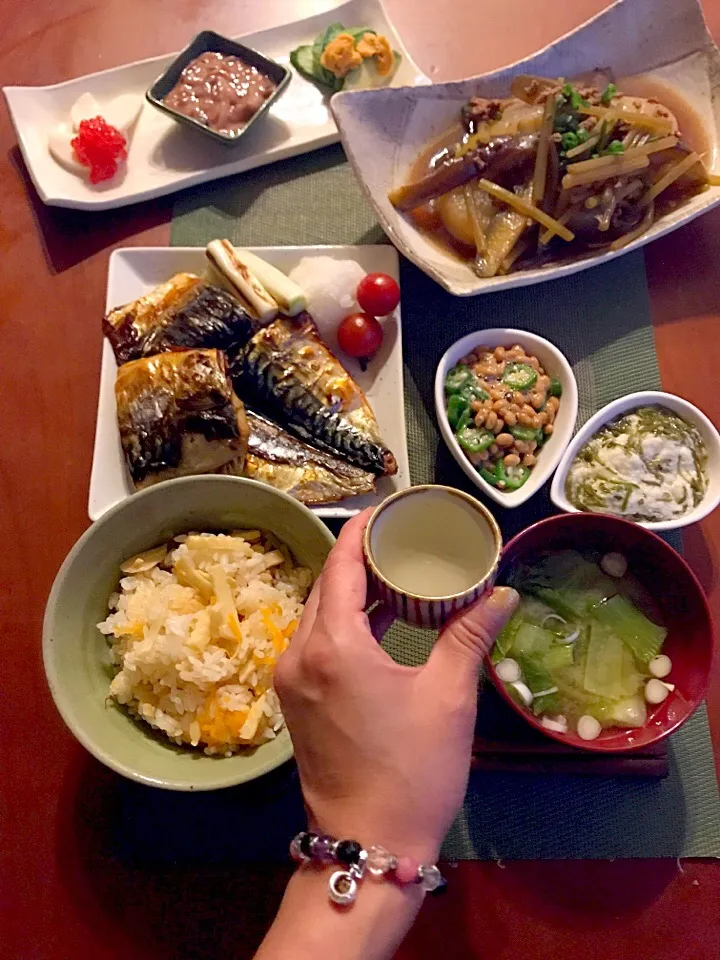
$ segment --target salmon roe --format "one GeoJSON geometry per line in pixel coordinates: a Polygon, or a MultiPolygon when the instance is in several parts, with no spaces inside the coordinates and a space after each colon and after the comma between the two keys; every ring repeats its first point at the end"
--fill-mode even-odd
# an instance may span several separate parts
{"type": "Polygon", "coordinates": [[[94,184],[110,179],[116,174],[119,162],[127,158],[127,140],[120,131],[105,121],[100,115],[92,119],[81,120],[78,135],[70,142],[80,163],[90,168],[89,181],[94,184]]]}

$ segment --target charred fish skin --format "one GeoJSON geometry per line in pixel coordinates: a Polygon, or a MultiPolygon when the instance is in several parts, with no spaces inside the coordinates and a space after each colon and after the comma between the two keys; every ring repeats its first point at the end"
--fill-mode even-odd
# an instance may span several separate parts
{"type": "Polygon", "coordinates": [[[316,506],[375,491],[375,475],[331,454],[306,444],[285,431],[282,427],[251,409],[246,409],[249,432],[248,451],[242,475],[263,481],[290,494],[307,505],[316,506]]]}
{"type": "Polygon", "coordinates": [[[129,362],[119,368],[115,387],[119,430],[124,454],[134,485],[139,488],[169,477],[214,470],[231,460],[244,459],[247,443],[247,426],[243,407],[232,389],[224,354],[215,350],[195,350],[162,354],[129,362]]]}
{"type": "Polygon", "coordinates": [[[109,312],[103,321],[103,331],[110,342],[119,364],[173,349],[211,348],[228,350],[240,348],[251,337],[256,328],[255,322],[237,301],[226,291],[203,280],[193,274],[176,275],[144,296],[109,312]]]}
{"type": "Polygon", "coordinates": [[[143,344],[143,355],[147,356],[173,349],[188,349],[204,347],[228,351],[238,348],[246,343],[255,331],[254,320],[233,297],[218,287],[207,284],[198,287],[190,298],[174,315],[168,324],[149,333],[143,344]]]}
{"type": "Polygon", "coordinates": [[[175,310],[190,297],[194,289],[203,282],[201,278],[192,273],[178,273],[169,280],[157,286],[143,296],[112,310],[103,318],[102,325],[103,332],[112,346],[118,365],[140,358],[143,354],[142,349],[145,338],[159,325],[163,324],[168,313],[174,306],[175,310]]]}
{"type": "Polygon", "coordinates": [[[393,455],[386,447],[369,439],[339,414],[316,398],[300,381],[291,368],[285,368],[263,349],[263,341],[252,339],[238,354],[231,367],[231,376],[240,396],[264,410],[275,419],[285,422],[293,433],[307,443],[343,457],[359,467],[378,475],[391,475],[397,472],[397,464],[393,455]]]}

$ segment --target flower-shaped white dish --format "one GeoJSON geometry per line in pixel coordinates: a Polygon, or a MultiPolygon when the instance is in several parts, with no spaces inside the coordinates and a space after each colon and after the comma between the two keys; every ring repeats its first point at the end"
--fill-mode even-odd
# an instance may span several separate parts
{"type": "Polygon", "coordinates": [[[571,513],[581,512],[568,500],[565,491],[568,472],[580,449],[605,425],[631,411],[646,406],[661,406],[675,413],[687,422],[697,427],[705,443],[708,456],[706,468],[709,484],[705,496],[695,507],[682,516],[671,520],[639,523],[655,532],[681,528],[700,521],[714,510],[720,503],[720,434],[709,418],[691,403],[678,396],[660,391],[643,391],[627,395],[609,403],[587,421],[567,447],[553,479],[550,496],[554,504],[563,511],[571,513]]]}
{"type": "Polygon", "coordinates": [[[536,493],[549,478],[557,466],[572,436],[577,417],[578,405],[577,383],[569,362],[559,349],[548,340],[530,332],[509,328],[494,328],[472,332],[457,341],[444,353],[437,368],[435,380],[435,398],[436,414],[441,434],[454,458],[467,476],[478,489],[503,507],[513,508],[521,505],[536,493]],[[552,434],[543,447],[527,481],[516,491],[503,491],[494,487],[483,479],[463,451],[449,422],[446,410],[445,379],[448,373],[462,358],[479,347],[493,348],[500,346],[508,348],[518,343],[529,356],[535,356],[550,377],[557,378],[562,383],[562,394],[552,434]]]}
{"type": "Polygon", "coordinates": [[[533,56],[496,72],[463,80],[425,86],[338,93],[330,104],[348,157],[385,232],[403,254],[453,295],[467,296],[523,286],[572,274],[629,252],[685,224],[720,203],[720,186],[714,185],[654,222],[646,232],[620,249],[586,253],[566,262],[553,262],[487,278],[477,277],[470,264],[421,231],[409,217],[391,205],[387,192],[407,181],[415,160],[457,122],[463,105],[472,97],[507,97],[512,79],[521,73],[552,77],[573,77],[602,66],[612,69],[617,78],[643,76],[656,92],[658,84],[683,100],[697,116],[709,142],[705,162],[710,171],[718,171],[718,129],[720,125],[720,52],[708,34],[698,0],[619,0],[601,14],[533,56]]]}

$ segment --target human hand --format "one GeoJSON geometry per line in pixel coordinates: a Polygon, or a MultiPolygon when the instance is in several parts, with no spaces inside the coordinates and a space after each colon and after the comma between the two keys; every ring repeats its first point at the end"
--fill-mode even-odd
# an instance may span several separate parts
{"type": "Polygon", "coordinates": [[[371,512],[366,511],[346,524],[307,602],[303,618],[286,653],[280,659],[274,677],[293,743],[312,830],[344,838],[352,837],[364,845],[381,844],[394,853],[434,863],[441,844],[462,803],[467,784],[477,704],[479,674],[483,658],[517,604],[517,593],[502,586],[448,623],[440,633],[426,666],[411,668],[396,664],[375,640],[366,612],[367,584],[361,540],[371,512]]]}

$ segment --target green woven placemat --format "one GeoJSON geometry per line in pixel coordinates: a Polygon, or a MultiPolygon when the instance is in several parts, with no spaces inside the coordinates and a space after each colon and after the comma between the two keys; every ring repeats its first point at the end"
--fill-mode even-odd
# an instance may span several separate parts
{"type": "MultiPolygon", "coordinates": [[[[608,401],[631,391],[660,388],[642,254],[637,252],[570,278],[477,298],[453,298],[404,259],[401,269],[406,418],[412,482],[443,482],[475,492],[438,437],[432,393],[435,367],[446,347],[467,332],[485,327],[515,326],[541,334],[559,345],[572,363],[578,381],[581,423],[608,401]]],[[[459,859],[720,856],[720,803],[705,706],[670,740],[670,776],[661,782],[607,778],[483,773],[473,776],[463,812],[446,840],[445,856],[459,859]]],[[[172,244],[200,246],[217,237],[226,237],[240,245],[301,245],[387,242],[338,145],[261,169],[183,195],[174,206],[172,244]]],[[[398,661],[414,664],[425,661],[433,635],[396,623],[384,645],[398,661]]],[[[505,538],[553,510],[544,490],[518,511],[497,511],[505,538]]],[[[485,724],[482,698],[478,725],[485,724]]]]}

